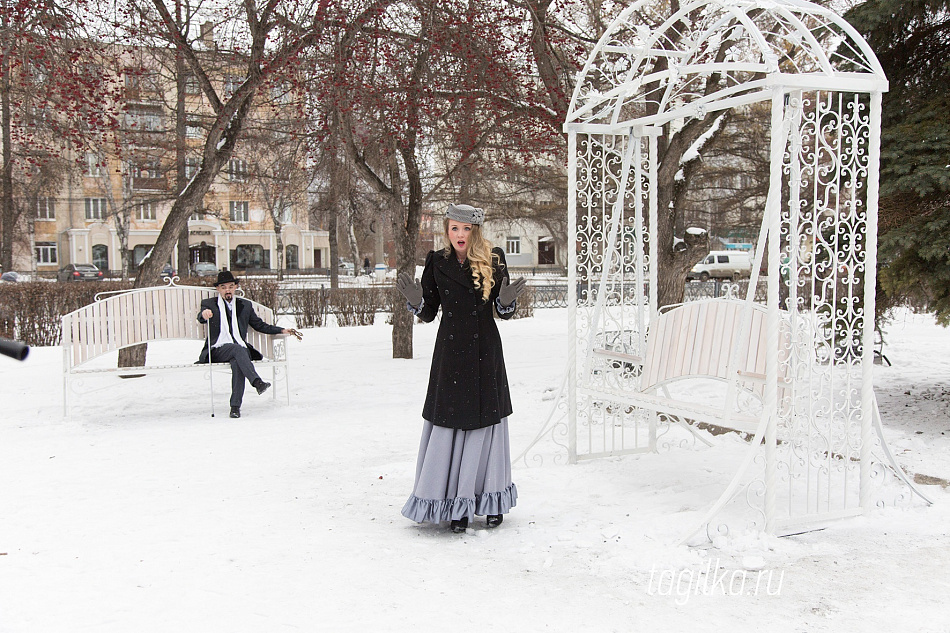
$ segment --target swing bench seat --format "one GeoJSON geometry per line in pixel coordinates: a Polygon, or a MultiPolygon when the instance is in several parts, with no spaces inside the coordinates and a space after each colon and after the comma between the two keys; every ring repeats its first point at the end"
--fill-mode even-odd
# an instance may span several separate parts
{"type": "MultiPolygon", "coordinates": [[[[674,417],[673,421],[682,424],[690,420],[751,433],[758,430],[762,415],[737,407],[738,399],[743,394],[761,400],[765,389],[767,334],[765,306],[732,299],[708,299],[671,306],[660,313],[648,330],[645,353],[643,357],[603,348],[592,349],[592,369],[597,378],[579,390],[598,400],[616,402],[674,417]],[[675,382],[698,378],[713,379],[735,385],[719,399],[692,400],[672,395],[670,389],[675,382]]],[[[778,398],[782,398],[788,386],[787,363],[789,340],[787,327],[782,327],[779,348],[778,398]]],[[[655,437],[656,416],[651,417],[651,437],[655,437]]]]}
{"type": "MultiPolygon", "coordinates": [[[[206,326],[196,322],[201,300],[216,295],[215,288],[194,286],[179,286],[169,279],[169,285],[98,294],[95,302],[62,316],[63,382],[64,416],[69,414],[69,397],[75,381],[83,377],[102,376],[137,377],[164,372],[208,371],[212,368],[230,371],[229,363],[195,363],[200,349],[199,344],[183,362],[172,364],[156,364],[133,367],[120,367],[103,356],[138,344],[182,340],[207,343],[206,326]]],[[[275,382],[272,397],[276,399],[276,378],[283,373],[288,405],[290,400],[287,351],[284,334],[268,335],[249,328],[246,342],[262,353],[263,359],[254,363],[257,368],[271,368],[271,382],[275,382]]],[[[256,313],[266,322],[274,323],[273,311],[264,305],[251,301],[256,313]]]]}

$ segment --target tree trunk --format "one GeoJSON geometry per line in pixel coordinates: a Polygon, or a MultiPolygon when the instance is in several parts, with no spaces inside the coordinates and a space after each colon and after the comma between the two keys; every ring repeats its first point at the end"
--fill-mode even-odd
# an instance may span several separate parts
{"type": "Polygon", "coordinates": [[[12,251],[14,232],[14,221],[15,215],[13,189],[13,167],[14,161],[12,145],[12,130],[10,92],[10,72],[8,56],[4,54],[0,58],[0,118],[2,118],[2,142],[3,164],[0,174],[0,189],[2,193],[0,201],[0,225],[2,225],[2,237],[0,237],[0,266],[5,272],[13,269],[12,251]]]}
{"type": "MultiPolygon", "coordinates": [[[[187,113],[185,105],[187,68],[181,51],[176,51],[175,62],[176,86],[175,135],[176,195],[180,194],[186,183],[186,153],[187,149],[186,140],[187,113]]],[[[178,238],[178,249],[177,268],[179,276],[186,276],[190,274],[191,263],[190,259],[188,227],[186,222],[184,227],[178,238]]],[[[181,2],[176,1],[176,19],[181,23],[181,2]]]]}
{"type": "MultiPolygon", "coordinates": [[[[415,244],[418,237],[418,227],[414,233],[409,229],[412,210],[406,208],[392,209],[392,224],[396,266],[399,276],[404,273],[414,278],[416,273],[415,250],[415,244]]],[[[413,333],[414,315],[406,309],[405,302],[398,296],[393,307],[393,323],[392,338],[393,358],[400,358],[409,359],[413,358],[413,333]]]]}
{"type": "Polygon", "coordinates": [[[327,224],[329,247],[329,259],[328,263],[331,288],[339,288],[339,260],[340,262],[338,232],[342,201],[343,179],[347,177],[345,173],[341,158],[335,149],[330,152],[330,178],[327,211],[328,215],[327,224]]]}
{"type": "Polygon", "coordinates": [[[281,224],[275,221],[276,256],[277,270],[277,277],[278,281],[282,281],[284,277],[284,246],[281,233],[281,224]]]}
{"type": "Polygon", "coordinates": [[[337,234],[338,222],[338,208],[331,192],[331,204],[328,210],[327,224],[329,248],[329,260],[327,263],[329,271],[330,281],[331,288],[339,288],[339,259],[338,255],[339,249],[337,234]]]}
{"type": "MultiPolygon", "coordinates": [[[[191,210],[199,206],[220,168],[219,164],[217,169],[203,169],[196,175],[190,186],[185,189],[175,201],[152,250],[151,254],[143,260],[137,272],[134,288],[143,288],[157,281],[164,263],[168,261],[177,242],[177,237],[187,225],[191,210]]],[[[119,351],[118,367],[140,366],[145,364],[147,346],[143,344],[119,351]]]]}
{"type": "MultiPolygon", "coordinates": [[[[415,277],[416,255],[416,244],[418,240],[422,211],[422,186],[421,173],[415,160],[414,144],[402,148],[400,151],[405,169],[409,194],[405,208],[393,211],[393,229],[398,273],[406,273],[411,276],[415,277]]],[[[397,305],[393,317],[393,358],[402,358],[411,359],[413,355],[413,315],[397,305]]]]}

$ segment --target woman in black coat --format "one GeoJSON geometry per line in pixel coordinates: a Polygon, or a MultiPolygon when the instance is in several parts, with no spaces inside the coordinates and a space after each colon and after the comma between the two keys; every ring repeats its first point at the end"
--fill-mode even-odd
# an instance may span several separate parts
{"type": "Polygon", "coordinates": [[[424,426],[418,459],[414,490],[402,511],[403,515],[418,522],[451,522],[452,531],[463,532],[474,515],[487,515],[488,527],[496,527],[517,500],[517,490],[511,479],[507,419],[512,410],[500,336],[494,318],[495,312],[503,319],[511,318],[516,308],[515,300],[526,284],[523,277],[510,284],[504,253],[482,237],[483,210],[466,205],[449,205],[445,221],[446,248],[428,253],[421,283],[404,274],[397,281],[397,287],[408,300],[409,309],[425,322],[432,322],[441,307],[442,317],[434,350],[425,405],[423,409],[424,426]]]}

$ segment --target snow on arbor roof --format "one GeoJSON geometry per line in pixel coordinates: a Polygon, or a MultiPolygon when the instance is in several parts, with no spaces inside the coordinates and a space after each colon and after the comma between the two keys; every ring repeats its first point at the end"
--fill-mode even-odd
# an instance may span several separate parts
{"type": "Polygon", "coordinates": [[[672,14],[669,0],[639,0],[621,13],[609,27],[592,52],[578,78],[565,128],[583,126],[618,128],[633,125],[658,125],[673,119],[693,116],[704,117],[706,112],[768,99],[774,86],[808,90],[887,91],[887,80],[876,57],[861,35],[837,13],[803,0],[699,0],[682,3],[672,14]]]}

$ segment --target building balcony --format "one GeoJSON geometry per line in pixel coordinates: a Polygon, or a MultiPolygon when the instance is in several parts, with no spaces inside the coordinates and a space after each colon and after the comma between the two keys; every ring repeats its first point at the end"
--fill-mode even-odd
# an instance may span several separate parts
{"type": "Polygon", "coordinates": [[[131,189],[134,191],[168,191],[168,182],[166,178],[162,177],[131,177],[131,189]]]}

